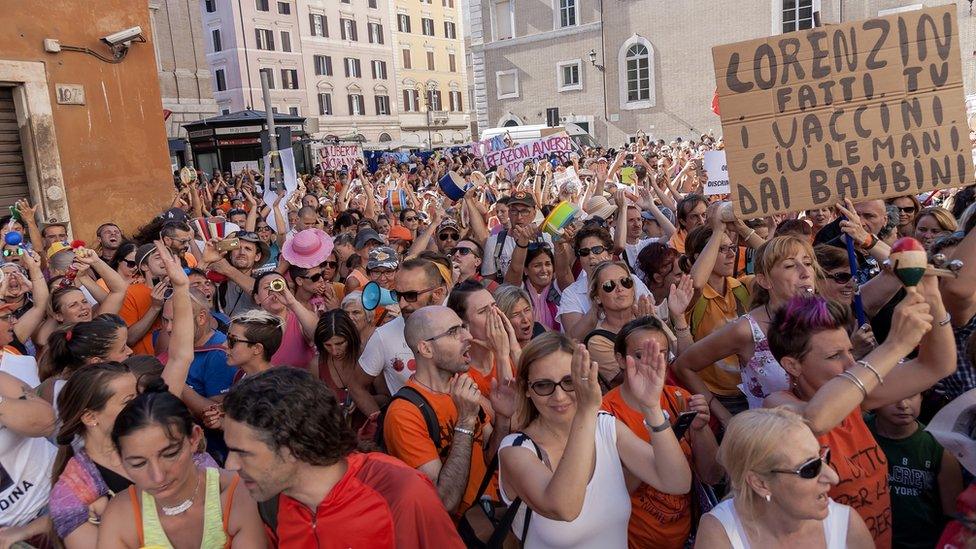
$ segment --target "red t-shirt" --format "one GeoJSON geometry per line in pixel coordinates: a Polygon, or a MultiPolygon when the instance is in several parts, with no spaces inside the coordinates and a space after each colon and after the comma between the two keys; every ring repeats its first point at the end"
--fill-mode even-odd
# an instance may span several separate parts
{"type": "Polygon", "coordinates": [[[460,549],[464,546],[434,487],[424,475],[393,458],[379,453],[355,453],[347,456],[348,470],[317,507],[315,515],[303,504],[283,494],[279,500],[277,535],[279,547],[312,548],[412,548],[431,547],[460,549]]]}

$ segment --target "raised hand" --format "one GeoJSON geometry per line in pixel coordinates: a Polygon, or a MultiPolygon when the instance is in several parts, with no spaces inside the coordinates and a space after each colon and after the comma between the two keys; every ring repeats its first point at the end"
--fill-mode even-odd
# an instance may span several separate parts
{"type": "Polygon", "coordinates": [[[598,363],[592,360],[586,346],[579,344],[573,356],[571,368],[571,376],[577,403],[577,414],[594,414],[599,410],[602,403],[602,394],[599,382],[599,370],[598,363]]]}
{"type": "Polygon", "coordinates": [[[865,228],[850,199],[845,198],[845,205],[836,204],[836,206],[839,212],[848,219],[840,221],[840,227],[843,232],[848,235],[860,246],[867,244],[869,239],[869,233],[865,228]]]}
{"type": "Polygon", "coordinates": [[[640,350],[640,358],[636,359],[632,356],[626,356],[626,375],[624,383],[628,385],[629,390],[636,400],[641,409],[655,408],[660,406],[660,398],[666,378],[667,362],[661,347],[655,339],[649,337],[640,350]]]}
{"type": "Polygon", "coordinates": [[[189,287],[189,282],[188,277],[180,262],[162,242],[160,239],[155,242],[156,249],[164,265],[170,285],[174,288],[189,287]]]}
{"type": "Polygon", "coordinates": [[[491,379],[491,390],[489,399],[496,418],[502,418],[509,419],[514,415],[516,406],[516,397],[515,382],[513,378],[506,381],[500,381],[496,378],[491,379]]]}
{"type": "Polygon", "coordinates": [[[481,407],[481,392],[475,383],[469,375],[465,373],[461,373],[454,376],[449,383],[449,392],[458,411],[459,422],[464,421],[469,422],[476,421],[481,407]]]}
{"type": "Polygon", "coordinates": [[[921,293],[917,292],[908,292],[906,296],[894,310],[891,327],[886,343],[891,342],[896,345],[900,345],[906,354],[916,347],[926,333],[932,329],[934,319],[930,312],[930,307],[921,293]]]}
{"type": "Polygon", "coordinates": [[[683,273],[676,283],[672,283],[670,287],[670,292],[668,296],[668,308],[671,315],[676,318],[682,316],[687,310],[690,304],[694,294],[694,289],[692,279],[689,275],[683,273]]]}

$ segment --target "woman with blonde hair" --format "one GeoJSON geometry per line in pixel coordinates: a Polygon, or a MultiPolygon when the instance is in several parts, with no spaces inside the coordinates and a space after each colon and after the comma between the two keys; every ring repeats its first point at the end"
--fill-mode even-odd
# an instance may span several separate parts
{"type": "Polygon", "coordinates": [[[915,195],[906,195],[888,199],[886,203],[895,207],[898,209],[898,214],[897,231],[899,237],[906,236],[912,236],[917,217],[922,207],[918,199],[915,195]]]}
{"type": "Polygon", "coordinates": [[[838,481],[838,475],[830,465],[830,450],[821,446],[801,416],[785,408],[751,410],[738,415],[729,424],[717,457],[729,475],[732,497],[723,501],[701,519],[695,547],[719,548],[786,547],[795,544],[820,546],[829,549],[854,548],[874,548],[874,543],[863,519],[848,506],[833,501],[827,494],[838,481]]]}
{"type": "Polygon", "coordinates": [[[789,378],[770,352],[766,336],[774,312],[794,295],[808,295],[814,292],[819,269],[813,248],[808,240],[793,236],[778,236],[760,246],[755,257],[756,276],[750,310],[732,322],[702,338],[680,355],[674,364],[675,371],[693,392],[703,394],[710,400],[712,412],[725,424],[731,417],[731,411],[712,396],[698,372],[731,354],[738,357],[743,391],[751,408],[759,408],[767,395],[789,388],[789,378]]]}
{"type": "Polygon", "coordinates": [[[955,232],[958,228],[957,222],[949,211],[941,207],[934,206],[921,209],[915,219],[913,235],[915,239],[919,240],[927,250],[936,237],[945,232],[955,232]]]}

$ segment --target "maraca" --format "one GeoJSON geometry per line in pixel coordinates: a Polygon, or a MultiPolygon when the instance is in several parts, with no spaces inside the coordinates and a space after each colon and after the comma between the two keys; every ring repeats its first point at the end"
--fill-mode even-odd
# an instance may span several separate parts
{"type": "Polygon", "coordinates": [[[909,292],[914,291],[924,275],[928,266],[927,252],[919,241],[911,237],[904,237],[897,240],[892,247],[889,259],[892,268],[895,274],[909,292]]]}
{"type": "Polygon", "coordinates": [[[11,231],[6,234],[4,239],[6,244],[12,246],[19,246],[23,241],[23,237],[21,233],[17,231],[11,231]]]}

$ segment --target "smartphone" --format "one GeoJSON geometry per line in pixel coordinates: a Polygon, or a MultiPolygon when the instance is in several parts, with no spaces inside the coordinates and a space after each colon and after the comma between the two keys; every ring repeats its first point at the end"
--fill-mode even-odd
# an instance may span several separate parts
{"type": "Polygon", "coordinates": [[[673,427],[674,433],[677,439],[681,439],[690,427],[693,421],[697,416],[700,413],[696,411],[687,411],[679,414],[678,418],[673,427]]]}
{"type": "Polygon", "coordinates": [[[223,252],[227,252],[239,248],[240,244],[240,238],[229,238],[222,240],[218,241],[215,246],[218,251],[223,252]]]}

